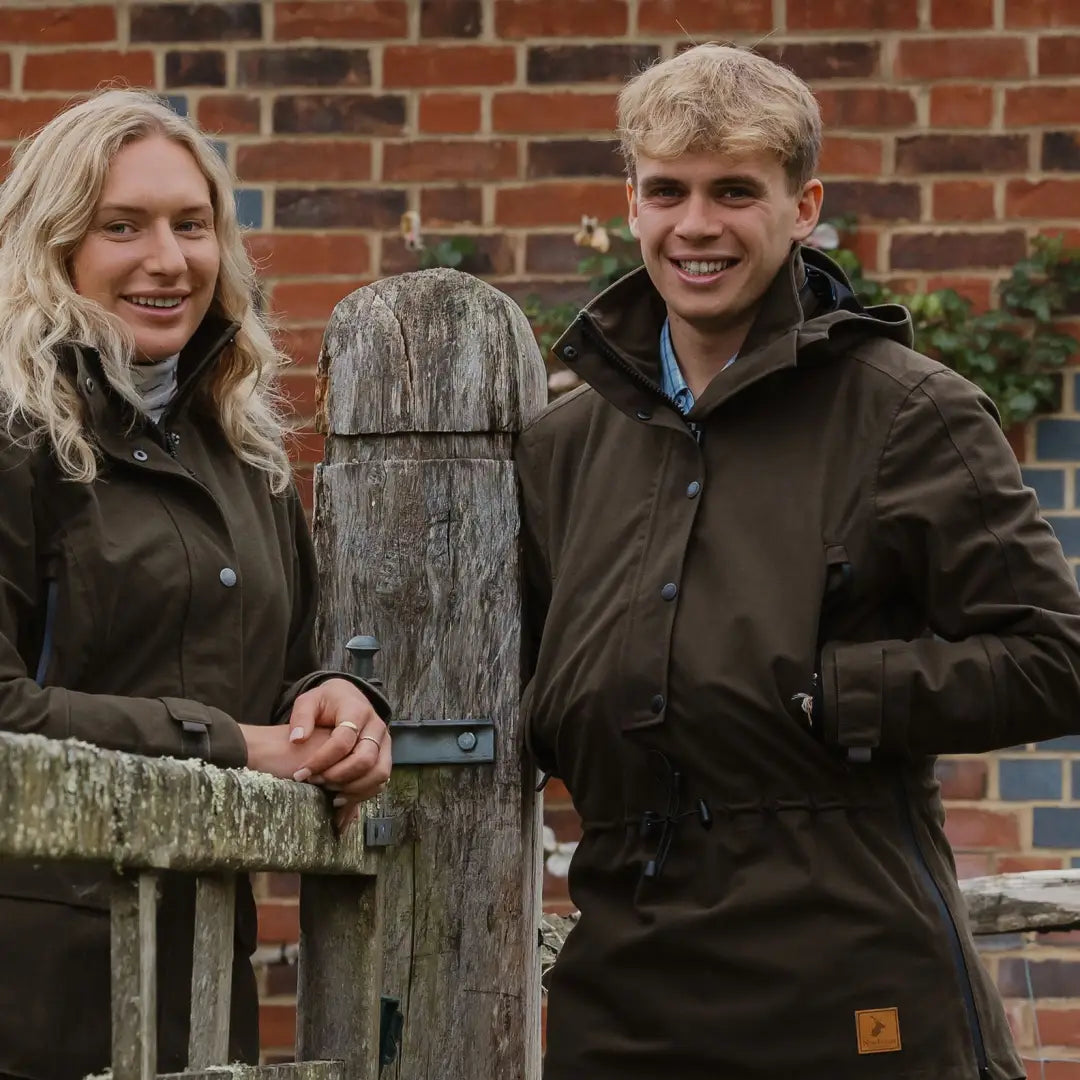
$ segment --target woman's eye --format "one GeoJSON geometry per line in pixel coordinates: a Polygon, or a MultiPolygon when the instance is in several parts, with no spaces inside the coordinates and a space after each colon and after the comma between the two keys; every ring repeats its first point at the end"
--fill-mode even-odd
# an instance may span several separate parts
{"type": "Polygon", "coordinates": [[[131,224],[124,222],[111,222],[102,227],[104,232],[113,235],[126,235],[132,228],[131,224]]]}
{"type": "Polygon", "coordinates": [[[195,232],[205,229],[207,226],[204,221],[192,219],[178,223],[177,227],[178,231],[189,232],[195,232]]]}

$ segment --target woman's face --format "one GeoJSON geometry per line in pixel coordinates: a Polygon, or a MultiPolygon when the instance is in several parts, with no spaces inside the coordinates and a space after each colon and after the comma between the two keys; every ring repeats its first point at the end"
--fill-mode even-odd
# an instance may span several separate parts
{"type": "Polygon", "coordinates": [[[72,255],[73,283],[76,291],[122,319],[134,334],[137,362],[154,362],[179,352],[201,324],[214,295],[221,260],[208,182],[186,147],[157,134],[126,144],[113,159],[89,230],[72,255]]]}

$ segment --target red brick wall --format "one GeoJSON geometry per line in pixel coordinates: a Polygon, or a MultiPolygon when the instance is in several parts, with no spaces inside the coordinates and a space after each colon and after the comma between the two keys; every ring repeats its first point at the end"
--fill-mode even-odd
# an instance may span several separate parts
{"type": "MultiPolygon", "coordinates": [[[[863,224],[857,243],[867,267],[884,276],[928,286],[951,284],[986,305],[994,282],[1022,253],[1033,232],[1075,230],[1080,195],[1080,0],[243,0],[233,3],[55,3],[0,0],[0,164],[15,140],[46,120],[73,97],[115,76],[159,88],[218,137],[241,182],[240,205],[295,367],[287,380],[304,429],[313,406],[310,374],[326,317],[335,301],[364,282],[417,265],[397,231],[402,211],[419,210],[427,239],[465,232],[478,238],[470,267],[514,294],[580,295],[572,276],[580,253],[569,241],[581,215],[613,216],[625,207],[618,160],[610,140],[614,93],[629,72],[691,39],[732,38],[783,59],[813,83],[829,129],[823,163],[827,215],[855,212],[863,224]]],[[[943,773],[951,804],[949,827],[963,873],[1068,864],[1080,844],[1080,826],[1039,811],[1070,811],[1080,788],[1069,743],[946,765],[943,773]]],[[[1080,1048],[1080,1014],[1064,999],[1080,993],[1080,966],[1067,936],[1029,947],[1044,1043],[1080,1048]]],[[[1074,436],[1056,427],[1045,442],[1033,427],[1026,441],[1060,495],[1061,518],[1075,516],[1075,453],[1060,450],[1074,436]]],[[[986,954],[1008,996],[1022,1045],[1033,1046],[1033,1031],[1018,940],[986,954]]],[[[290,970],[279,967],[266,973],[265,1036],[270,1055],[287,1052],[291,1039],[290,970]]],[[[289,879],[264,881],[262,940],[270,944],[296,936],[289,879]]],[[[548,816],[563,840],[573,840],[576,820],[557,789],[551,789],[548,816]]],[[[1068,379],[1060,418],[1075,423],[1080,395],[1068,379]]],[[[298,448],[307,470],[320,453],[319,438],[308,432],[298,448]]],[[[553,904],[562,882],[549,875],[553,904]]]]}

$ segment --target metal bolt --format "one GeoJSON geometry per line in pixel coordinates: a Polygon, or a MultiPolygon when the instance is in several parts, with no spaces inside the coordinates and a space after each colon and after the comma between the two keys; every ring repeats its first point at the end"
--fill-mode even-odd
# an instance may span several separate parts
{"type": "Polygon", "coordinates": [[[464,752],[470,752],[475,749],[477,742],[477,736],[471,731],[465,731],[458,735],[457,739],[457,743],[460,749],[464,752]]]}

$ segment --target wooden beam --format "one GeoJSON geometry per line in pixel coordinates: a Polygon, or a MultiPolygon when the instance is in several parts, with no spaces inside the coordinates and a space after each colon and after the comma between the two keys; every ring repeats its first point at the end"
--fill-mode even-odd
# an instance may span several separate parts
{"type": "Polygon", "coordinates": [[[228,1058],[235,923],[235,875],[202,875],[196,879],[196,903],[193,956],[191,1016],[188,1058],[189,1069],[228,1064],[228,1058]]]}
{"type": "Polygon", "coordinates": [[[128,868],[216,871],[278,870],[305,873],[374,874],[378,857],[364,850],[362,821],[342,838],[335,832],[324,794],[312,786],[278,779],[245,769],[221,769],[194,760],[156,759],[105,750],[71,740],[51,740],[36,735],[0,734],[0,858],[93,860],[128,868]]]}
{"type": "Polygon", "coordinates": [[[977,934],[1007,933],[1034,930],[1067,929],[1080,927],[1080,870],[1051,870],[1026,872],[966,879],[960,882],[972,931],[977,934]]]}
{"type": "MultiPolygon", "coordinates": [[[[217,1067],[211,1070],[193,1070],[180,1073],[161,1074],[156,1080],[346,1080],[343,1063],[339,1061],[301,1063],[260,1066],[249,1066],[236,1064],[217,1067]]],[[[108,1074],[101,1078],[88,1078],[88,1080],[109,1080],[108,1074]]]]}
{"type": "Polygon", "coordinates": [[[157,972],[156,941],[157,879],[154,873],[142,873],[137,875],[117,875],[114,880],[111,903],[111,950],[112,1080],[155,1080],[157,1060],[157,972]]]}

